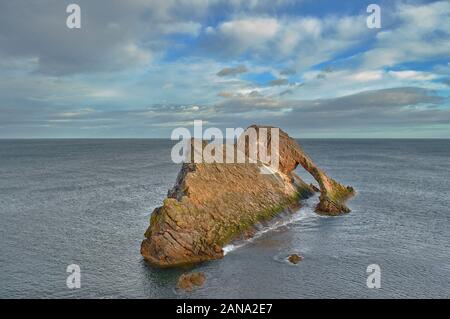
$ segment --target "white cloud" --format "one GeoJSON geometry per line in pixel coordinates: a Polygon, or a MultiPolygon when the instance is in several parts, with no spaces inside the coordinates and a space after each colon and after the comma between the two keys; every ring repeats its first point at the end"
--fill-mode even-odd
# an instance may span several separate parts
{"type": "Polygon", "coordinates": [[[211,50],[219,55],[234,58],[244,53],[249,53],[251,57],[263,63],[272,62],[292,62],[288,66],[299,71],[307,69],[314,65],[328,60],[359,44],[370,32],[366,25],[364,16],[329,16],[321,18],[306,16],[246,16],[241,16],[223,22],[214,28],[210,26],[205,29],[205,34],[208,38],[207,42],[211,50]]]}
{"type": "Polygon", "coordinates": [[[173,22],[161,25],[160,28],[162,34],[187,34],[195,37],[199,35],[201,28],[202,27],[200,23],[192,21],[189,21],[185,22],[173,22]]]}
{"type": "Polygon", "coordinates": [[[426,72],[423,72],[411,70],[406,70],[404,71],[389,71],[388,73],[395,78],[406,80],[416,80],[423,81],[432,80],[438,77],[434,74],[426,72]]]}
{"type": "Polygon", "coordinates": [[[317,70],[304,72],[303,75],[304,85],[292,92],[290,98],[305,98],[309,99],[326,98],[330,98],[348,95],[370,90],[378,90],[399,87],[415,87],[419,86],[431,90],[435,90],[446,89],[446,85],[435,80],[445,78],[445,75],[436,73],[415,71],[410,70],[406,71],[386,71],[382,69],[372,70],[374,69],[365,69],[349,68],[326,72],[317,70]]]}
{"type": "MultiPolygon", "coordinates": [[[[305,16],[297,11],[276,11],[279,6],[298,5],[295,1],[245,0],[153,0],[109,1],[107,9],[93,1],[80,0],[86,22],[78,33],[59,28],[60,20],[58,14],[62,5],[60,1],[48,0],[48,6],[36,6],[36,12],[28,11],[29,1],[17,0],[6,2],[0,13],[0,81],[0,107],[3,114],[13,114],[3,120],[7,124],[15,113],[19,122],[24,113],[41,119],[50,114],[56,117],[51,120],[77,121],[80,117],[93,118],[107,113],[120,122],[123,113],[132,108],[141,110],[133,120],[140,120],[140,114],[145,114],[145,124],[169,121],[181,122],[196,116],[219,119],[210,106],[220,104],[224,106],[220,118],[236,119],[233,109],[246,108],[248,116],[272,121],[274,117],[295,107],[294,102],[310,100],[319,105],[326,99],[330,100],[367,91],[406,87],[425,88],[429,91],[448,90],[449,63],[444,59],[450,55],[450,3],[442,1],[413,6],[401,2],[383,13],[391,16],[380,31],[367,29],[364,15],[341,16],[342,12],[327,16],[305,16]],[[427,72],[414,70],[414,66],[389,68],[403,62],[430,61],[438,58],[441,64],[427,72]],[[173,37],[174,33],[199,38],[173,37]],[[269,77],[255,80],[250,79],[271,73],[269,77]],[[349,55],[358,50],[368,50],[361,54],[349,55]],[[316,70],[322,62],[325,70],[316,70]],[[19,14],[23,23],[16,23],[19,14]],[[86,104],[94,111],[82,108],[86,104]]],[[[358,112],[356,105],[368,97],[375,99],[387,92],[376,95],[361,95],[351,112],[358,112]]],[[[340,122],[335,120],[332,108],[323,108],[329,115],[329,123],[340,122]]],[[[407,103],[398,91],[392,98],[407,103]]],[[[292,112],[292,123],[300,120],[292,112]]]]}
{"type": "Polygon", "coordinates": [[[57,114],[58,117],[67,118],[74,118],[89,115],[95,112],[93,109],[89,108],[85,108],[79,110],[68,112],[64,112],[57,114]]]}
{"type": "Polygon", "coordinates": [[[446,56],[450,56],[450,1],[441,1],[420,5],[412,5],[400,3],[392,11],[393,19],[397,22],[395,27],[389,30],[379,32],[375,40],[373,49],[365,52],[362,56],[362,63],[365,68],[374,68],[387,67],[402,63],[413,61],[424,61],[446,56]]]}
{"type": "Polygon", "coordinates": [[[221,24],[218,28],[220,34],[235,44],[235,47],[240,53],[250,48],[260,48],[269,40],[273,38],[279,29],[279,24],[277,20],[273,18],[246,18],[248,19],[243,19],[228,21],[221,24]]]}
{"type": "Polygon", "coordinates": [[[124,59],[124,63],[126,63],[125,61],[129,61],[129,66],[136,65],[140,66],[144,66],[152,61],[152,55],[150,51],[146,50],[144,50],[138,46],[134,43],[126,43],[120,51],[121,53],[121,58],[119,59],[124,59]]]}
{"type": "Polygon", "coordinates": [[[358,81],[363,82],[373,81],[382,79],[383,75],[384,72],[380,70],[371,70],[369,71],[364,71],[358,72],[354,74],[349,77],[350,79],[358,81]]]}
{"type": "Polygon", "coordinates": [[[103,89],[99,88],[101,89],[92,89],[92,93],[91,91],[87,96],[98,99],[110,99],[117,98],[123,95],[123,93],[113,89],[103,89]]]}

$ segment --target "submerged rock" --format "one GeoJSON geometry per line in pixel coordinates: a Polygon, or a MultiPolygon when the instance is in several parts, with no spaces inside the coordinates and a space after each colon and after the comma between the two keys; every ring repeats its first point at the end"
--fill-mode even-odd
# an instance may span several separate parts
{"type": "MultiPolygon", "coordinates": [[[[178,176],[175,185],[169,192],[161,207],[156,208],[151,215],[150,223],[141,246],[141,253],[146,260],[157,266],[172,266],[200,262],[224,257],[222,247],[235,239],[252,233],[253,226],[259,222],[270,219],[291,206],[298,205],[299,199],[310,197],[316,190],[301,180],[294,172],[299,163],[318,181],[321,194],[316,211],[323,214],[336,215],[350,211],[343,202],[354,193],[352,188],[343,186],[329,177],[313,163],[297,143],[284,132],[279,129],[279,163],[278,170],[272,174],[261,174],[262,169],[268,168],[258,160],[252,163],[184,163],[178,176]]],[[[266,142],[270,153],[271,136],[270,132],[266,142]]],[[[258,134],[263,127],[251,126],[258,134]]],[[[247,147],[245,156],[249,158],[249,152],[247,147]]],[[[203,141],[203,149],[208,145],[203,141]]]]}
{"type": "Polygon", "coordinates": [[[195,287],[202,287],[206,279],[205,274],[201,272],[196,273],[182,274],[179,278],[177,285],[177,288],[183,290],[187,291],[191,291],[195,287]]]}
{"type": "Polygon", "coordinates": [[[288,256],[288,261],[293,264],[298,264],[303,258],[303,257],[297,254],[292,254],[288,256]]]}

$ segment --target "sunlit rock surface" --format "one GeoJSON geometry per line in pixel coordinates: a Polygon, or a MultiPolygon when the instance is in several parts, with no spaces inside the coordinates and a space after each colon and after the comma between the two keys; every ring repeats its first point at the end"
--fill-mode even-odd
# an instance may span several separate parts
{"type": "MultiPolygon", "coordinates": [[[[151,215],[150,223],[141,246],[141,253],[146,260],[157,266],[174,266],[221,258],[224,254],[222,247],[238,237],[252,233],[253,226],[259,222],[270,219],[289,207],[298,204],[299,200],[310,196],[318,189],[301,181],[294,171],[299,164],[317,180],[321,194],[319,203],[316,208],[317,213],[335,215],[350,211],[343,202],[354,193],[353,188],[344,186],[335,181],[318,168],[298,144],[283,131],[279,129],[279,164],[276,169],[270,168],[257,159],[255,163],[249,163],[248,157],[254,158],[249,153],[250,146],[245,149],[247,163],[184,163],[178,176],[175,185],[169,192],[161,207],[156,208],[151,215]],[[273,174],[262,174],[268,169],[272,170],[273,174]]],[[[248,129],[256,130],[259,135],[262,129],[269,132],[266,142],[270,154],[272,139],[269,127],[252,126],[248,129]]],[[[203,142],[203,149],[208,144],[203,142]]]]}

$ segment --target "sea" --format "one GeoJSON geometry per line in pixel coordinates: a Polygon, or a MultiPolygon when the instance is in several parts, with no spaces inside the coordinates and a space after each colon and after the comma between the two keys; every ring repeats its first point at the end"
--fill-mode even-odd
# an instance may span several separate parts
{"type": "MultiPolygon", "coordinates": [[[[140,245],[154,208],[160,206],[175,181],[180,165],[172,162],[170,156],[173,141],[153,139],[32,139],[28,140],[0,140],[0,298],[450,298],[450,139],[300,139],[299,143],[318,165],[339,182],[354,187],[358,194],[347,203],[352,213],[337,217],[324,217],[313,212],[319,196],[303,200],[301,208],[293,214],[284,215],[260,229],[253,239],[225,246],[225,258],[185,268],[159,269],[148,265],[140,255],[140,245]],[[204,286],[188,293],[175,289],[178,277],[184,272],[201,271],[207,276],[204,286]],[[76,264],[80,270],[80,289],[68,286],[68,266],[76,264]],[[290,264],[286,257],[293,253],[300,254],[304,259],[296,265],[290,264]]],[[[314,180],[299,167],[297,173],[309,183],[314,180]]]]}

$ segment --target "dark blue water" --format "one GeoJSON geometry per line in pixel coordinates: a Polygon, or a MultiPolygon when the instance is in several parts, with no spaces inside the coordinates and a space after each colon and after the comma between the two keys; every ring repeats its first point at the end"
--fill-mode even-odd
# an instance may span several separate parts
{"type": "Polygon", "coordinates": [[[162,270],[149,267],[141,258],[139,248],[153,208],[160,205],[175,180],[179,167],[170,161],[171,141],[158,140],[0,140],[0,298],[56,298],[60,297],[91,298],[159,298],[166,297],[269,298],[352,297],[383,298],[450,297],[450,140],[305,140],[300,142],[317,164],[339,181],[354,186],[359,193],[349,204],[353,212],[341,217],[319,217],[311,211],[318,198],[307,200],[294,219],[229,252],[222,260],[201,264],[193,269],[206,272],[206,286],[186,295],[178,293],[174,288],[178,276],[185,270],[177,269],[162,270]],[[66,266],[74,263],[81,266],[81,289],[68,289],[66,285],[66,266]],[[378,264],[381,269],[381,289],[369,289],[366,284],[368,264],[378,264]],[[285,257],[294,251],[304,255],[304,260],[296,266],[285,263],[285,257]]]}

